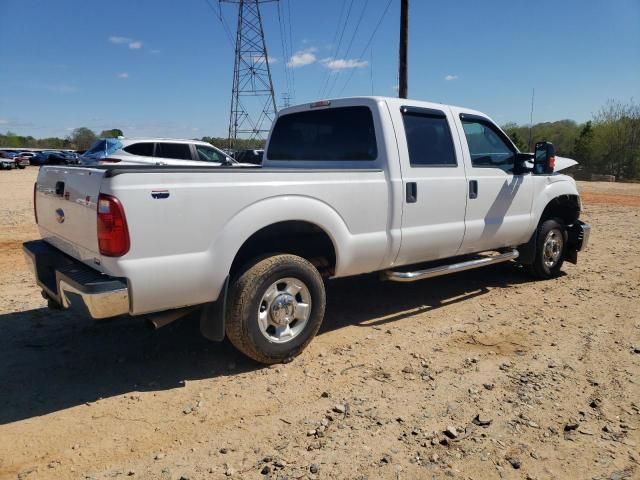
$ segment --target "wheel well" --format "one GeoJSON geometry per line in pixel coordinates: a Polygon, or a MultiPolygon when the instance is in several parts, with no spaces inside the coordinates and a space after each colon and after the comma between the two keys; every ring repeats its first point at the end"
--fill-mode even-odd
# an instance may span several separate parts
{"type": "Polygon", "coordinates": [[[336,257],[335,249],[331,239],[323,229],[314,224],[303,221],[286,221],[270,225],[259,230],[246,240],[241,247],[235,257],[231,267],[230,276],[234,275],[249,262],[258,257],[273,253],[287,253],[296,255],[306,259],[312,263],[323,276],[331,276],[335,273],[336,257]]]}
{"type": "Polygon", "coordinates": [[[580,211],[580,202],[578,196],[566,194],[556,197],[549,202],[542,213],[541,221],[551,218],[560,218],[566,225],[570,225],[576,222],[579,217],[580,211]]]}

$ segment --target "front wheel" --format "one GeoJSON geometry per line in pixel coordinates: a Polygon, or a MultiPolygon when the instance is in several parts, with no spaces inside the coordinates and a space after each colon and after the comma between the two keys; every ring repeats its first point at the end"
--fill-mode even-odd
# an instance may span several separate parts
{"type": "Polygon", "coordinates": [[[326,300],[323,280],[318,271],[309,261],[295,255],[284,254],[268,257],[258,261],[243,272],[233,283],[230,290],[226,319],[226,335],[234,346],[243,353],[256,361],[267,364],[287,362],[302,352],[316,334],[323,320],[326,300]]]}
{"type": "Polygon", "coordinates": [[[534,276],[541,279],[549,279],[558,276],[566,255],[567,232],[564,223],[558,219],[548,219],[540,223],[537,232],[535,257],[532,263],[527,266],[528,271],[534,276]]]}

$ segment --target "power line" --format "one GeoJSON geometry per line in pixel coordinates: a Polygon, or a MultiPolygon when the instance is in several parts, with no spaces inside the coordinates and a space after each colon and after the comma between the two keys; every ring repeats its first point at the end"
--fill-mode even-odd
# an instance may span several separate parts
{"type": "Polygon", "coordinates": [[[286,44],[286,40],[285,31],[282,20],[281,9],[281,2],[278,2],[278,19],[280,31],[280,37],[282,49],[283,61],[283,67],[285,74],[285,80],[287,93],[291,91],[290,80],[290,76],[288,64],[288,50],[286,44]]]}
{"type": "MultiPolygon", "coordinates": [[[[352,46],[355,39],[366,10],[369,0],[365,0],[363,7],[361,11],[355,27],[345,54],[343,58],[348,61],[349,54],[352,46]]],[[[337,83],[337,81],[339,74],[336,74],[330,87],[327,93],[327,96],[330,96],[337,83]]]]}
{"type": "MultiPolygon", "coordinates": [[[[389,0],[371,35],[364,48],[359,58],[363,57],[370,46],[380,26],[386,15],[393,0],[389,0]]],[[[347,86],[352,78],[355,71],[355,67],[351,72],[345,83],[337,96],[341,96],[347,86]]]]}
{"type": "MultiPolygon", "coordinates": [[[[338,36],[338,32],[340,31],[340,27],[344,13],[344,11],[346,4],[345,2],[341,2],[341,8],[340,13],[337,18],[338,18],[338,22],[336,22],[336,27],[333,38],[331,44],[332,46],[336,45],[336,43],[338,36]]],[[[324,86],[321,86],[318,91],[318,96],[322,96],[321,95],[322,90],[323,92],[324,86]]],[[[326,74],[325,80],[331,74],[327,71],[326,74]]]]}
{"type": "Polygon", "coordinates": [[[232,48],[234,45],[233,37],[231,33],[230,29],[226,22],[222,13],[220,3],[218,11],[208,0],[203,0],[207,5],[214,13],[222,25],[225,32],[228,40],[232,48]]]}
{"type": "MultiPolygon", "coordinates": [[[[288,12],[287,18],[289,38],[289,51],[291,57],[293,53],[292,27],[291,14],[291,0],[287,0],[287,14],[288,12]]],[[[293,90],[292,94],[295,99],[295,77],[293,69],[290,69],[292,89],[293,90]]]]}
{"type": "MultiPolygon", "coordinates": [[[[354,1],[355,0],[351,0],[348,9],[344,24],[343,25],[341,33],[333,55],[334,60],[337,57],[348,22],[353,5],[354,1]]],[[[331,78],[330,70],[328,73],[322,89],[321,97],[325,96],[326,89],[331,78]]]]}

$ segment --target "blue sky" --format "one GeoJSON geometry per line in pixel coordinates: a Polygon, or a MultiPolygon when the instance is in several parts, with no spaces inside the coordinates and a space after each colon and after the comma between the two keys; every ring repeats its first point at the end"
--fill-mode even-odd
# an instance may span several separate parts
{"type": "MultiPolygon", "coordinates": [[[[216,15],[217,0],[191,0],[112,0],[105,2],[86,0],[0,0],[0,132],[8,130],[37,137],[66,136],[74,127],[85,126],[97,130],[120,127],[129,136],[151,135],[181,137],[226,136],[233,66],[233,49],[216,15]]],[[[532,87],[536,89],[534,122],[569,118],[585,122],[608,98],[640,100],[640,0],[484,0],[411,0],[409,97],[467,106],[486,112],[499,122],[528,123],[532,87]]],[[[334,39],[341,10],[346,11],[351,0],[280,0],[285,23],[291,14],[291,55],[283,55],[276,3],[261,6],[278,105],[286,89],[285,66],[288,62],[295,81],[295,104],[317,99],[328,76],[333,87],[330,96],[371,95],[396,96],[399,0],[393,0],[369,49],[363,49],[389,0],[353,0],[352,12],[338,53],[334,39]],[[355,35],[353,30],[362,11],[362,21],[355,35]]],[[[237,6],[224,4],[221,9],[234,30],[237,6]]]]}

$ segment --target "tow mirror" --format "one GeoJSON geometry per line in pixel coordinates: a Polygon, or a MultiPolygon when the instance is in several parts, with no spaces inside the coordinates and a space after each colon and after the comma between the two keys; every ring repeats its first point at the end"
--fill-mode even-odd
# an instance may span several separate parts
{"type": "Polygon", "coordinates": [[[548,142],[538,142],[535,146],[535,151],[534,166],[533,170],[534,174],[549,174],[553,173],[555,165],[555,149],[552,143],[548,142]]]}

